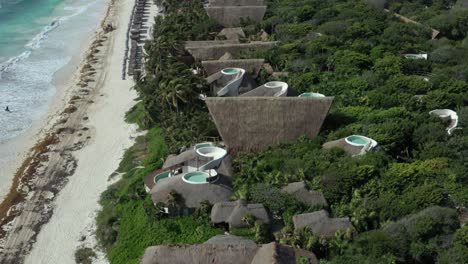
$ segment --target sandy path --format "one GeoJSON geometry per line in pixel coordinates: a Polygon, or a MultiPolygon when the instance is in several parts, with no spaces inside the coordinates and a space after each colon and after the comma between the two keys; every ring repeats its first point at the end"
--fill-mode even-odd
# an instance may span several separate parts
{"type": "Polygon", "coordinates": [[[63,114],[63,122],[55,126],[58,142],[49,146],[48,151],[36,157],[41,162],[24,188],[29,188],[28,196],[16,209],[16,218],[7,227],[8,232],[1,244],[0,263],[22,263],[27,254],[26,263],[74,263],[74,253],[78,243],[80,233],[91,220],[90,216],[98,209],[98,200],[100,193],[106,189],[108,176],[116,169],[125,149],[131,146],[134,141],[129,137],[135,131],[135,127],[124,123],[124,114],[133,105],[136,94],[131,88],[133,84],[132,80],[121,80],[122,62],[124,56],[126,32],[133,2],[117,0],[107,19],[118,28],[111,33],[98,35],[100,42],[96,42],[92,54],[92,69],[87,72],[96,72],[86,77],[87,86],[76,89],[78,98],[74,100],[75,110],[63,114]],[[32,245],[38,239],[29,255],[32,245]]]}

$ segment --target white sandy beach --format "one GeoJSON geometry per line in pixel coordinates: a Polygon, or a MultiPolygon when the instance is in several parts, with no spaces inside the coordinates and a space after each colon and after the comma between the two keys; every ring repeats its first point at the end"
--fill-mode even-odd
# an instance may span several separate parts
{"type": "Polygon", "coordinates": [[[81,234],[94,220],[95,212],[99,209],[98,200],[100,195],[108,185],[108,176],[116,169],[125,149],[131,146],[133,142],[132,136],[136,131],[136,127],[125,123],[124,118],[125,112],[129,110],[135,102],[136,92],[130,89],[134,83],[131,79],[121,80],[127,26],[133,5],[133,1],[122,1],[116,0],[116,8],[113,23],[118,29],[112,32],[113,36],[109,44],[109,52],[103,64],[103,85],[99,89],[99,96],[93,99],[94,103],[88,108],[88,120],[84,125],[94,132],[92,137],[88,144],[83,148],[74,152],[74,156],[77,161],[77,168],[65,186],[59,193],[54,202],[54,212],[48,223],[44,225],[39,234],[31,252],[26,259],[25,263],[75,263],[74,253],[78,246],[81,234]]]}

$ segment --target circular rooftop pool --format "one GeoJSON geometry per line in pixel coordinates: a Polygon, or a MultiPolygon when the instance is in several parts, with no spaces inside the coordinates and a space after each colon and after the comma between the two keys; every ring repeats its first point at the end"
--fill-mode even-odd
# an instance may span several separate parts
{"type": "Polygon", "coordinates": [[[265,87],[270,88],[281,88],[283,87],[285,83],[284,82],[274,81],[270,81],[272,82],[268,82],[264,84],[265,87]]]}
{"type": "Polygon", "coordinates": [[[201,156],[203,157],[207,157],[217,159],[224,157],[227,153],[227,152],[225,149],[214,146],[207,146],[205,147],[201,147],[196,149],[196,153],[201,156]]]}
{"type": "Polygon", "coordinates": [[[200,171],[196,171],[187,173],[182,177],[183,181],[184,181],[191,184],[204,184],[208,183],[208,180],[210,177],[208,173],[200,171]]]}
{"type": "Polygon", "coordinates": [[[154,183],[157,183],[159,180],[170,177],[171,175],[172,174],[168,171],[169,172],[164,172],[159,174],[154,177],[154,183]]]}
{"type": "Polygon", "coordinates": [[[319,98],[324,97],[326,96],[320,93],[315,93],[309,92],[307,93],[303,93],[298,96],[301,97],[314,97],[319,98]]]}
{"type": "Polygon", "coordinates": [[[226,68],[221,71],[221,72],[226,75],[234,75],[239,73],[240,71],[239,69],[235,68],[226,68]]]}
{"type": "Polygon", "coordinates": [[[345,141],[349,144],[355,146],[363,146],[368,144],[372,142],[366,137],[358,135],[353,135],[345,138],[345,141]]]}
{"type": "Polygon", "coordinates": [[[207,143],[200,143],[195,145],[195,150],[197,150],[201,148],[210,147],[214,146],[213,145],[213,143],[209,142],[205,142],[207,143]]]}

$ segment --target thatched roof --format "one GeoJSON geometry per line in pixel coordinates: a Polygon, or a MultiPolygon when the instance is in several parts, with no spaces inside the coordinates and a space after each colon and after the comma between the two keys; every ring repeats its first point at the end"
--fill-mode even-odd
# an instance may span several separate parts
{"type": "Polygon", "coordinates": [[[226,53],[218,59],[220,60],[218,61],[224,61],[231,60],[233,59],[233,55],[231,53],[227,52],[226,53]]]}
{"type": "Polygon", "coordinates": [[[209,4],[212,6],[253,6],[264,5],[264,0],[209,0],[209,4]]]}
{"type": "Polygon", "coordinates": [[[239,26],[242,19],[249,19],[254,22],[260,22],[262,21],[266,11],[267,6],[247,6],[208,6],[204,7],[205,10],[209,17],[213,19],[223,26],[228,27],[239,26]]]}
{"type": "Polygon", "coordinates": [[[336,148],[340,148],[349,153],[353,155],[357,155],[357,154],[361,153],[363,146],[354,146],[350,144],[348,144],[345,140],[345,138],[343,138],[336,140],[327,142],[322,145],[323,148],[326,149],[336,148]]]}
{"type": "Polygon", "coordinates": [[[240,42],[237,40],[202,40],[200,41],[186,41],[185,44],[185,48],[192,48],[201,47],[209,45],[215,45],[232,44],[236,44],[240,42]]]}
{"type": "Polygon", "coordinates": [[[269,49],[275,46],[278,42],[253,42],[249,43],[229,44],[212,44],[201,46],[193,47],[195,46],[185,46],[186,50],[197,60],[201,61],[208,60],[217,60],[227,52],[231,54],[234,58],[238,58],[241,51],[246,50],[262,50],[269,49]]]}
{"type": "Polygon", "coordinates": [[[263,85],[261,86],[256,88],[248,92],[241,95],[241,96],[248,97],[255,97],[270,96],[274,96],[279,90],[268,88],[263,85]]]}
{"type": "Polygon", "coordinates": [[[256,77],[261,69],[265,59],[232,59],[230,60],[212,60],[202,61],[202,65],[208,75],[211,75],[220,71],[225,68],[241,68],[245,70],[254,77],[256,77]]]}
{"type": "Polygon", "coordinates": [[[189,263],[210,264],[290,264],[295,264],[298,257],[305,257],[312,264],[317,264],[318,262],[314,254],[310,252],[300,249],[296,249],[288,246],[278,244],[274,242],[262,245],[258,245],[250,240],[230,235],[218,235],[201,244],[193,245],[158,246],[148,247],[145,251],[141,264],[185,264],[189,263]]]}
{"type": "Polygon", "coordinates": [[[468,9],[468,0],[458,0],[460,1],[456,1],[455,5],[451,8],[455,10],[462,9],[468,9]]]}
{"type": "Polygon", "coordinates": [[[220,245],[224,244],[228,245],[237,244],[242,244],[246,246],[247,247],[257,246],[255,242],[246,238],[241,237],[233,235],[217,235],[213,237],[212,237],[205,242],[203,243],[205,244],[209,244],[220,245]]]}
{"type": "Polygon", "coordinates": [[[196,245],[166,246],[165,245],[150,247],[146,249],[141,264],[180,264],[197,263],[201,264],[216,263],[230,264],[249,263],[254,256],[257,246],[247,246],[243,244],[200,244],[196,245]]]}
{"type": "Polygon", "coordinates": [[[220,174],[227,177],[232,177],[234,173],[233,171],[232,160],[230,155],[228,153],[224,158],[220,166],[217,170],[218,174],[220,174]]]}
{"type": "Polygon", "coordinates": [[[188,150],[181,153],[177,155],[169,155],[166,159],[162,167],[164,169],[171,167],[178,166],[176,165],[181,165],[185,162],[191,160],[196,159],[198,155],[197,155],[196,151],[192,148],[188,150]]]}
{"type": "Polygon", "coordinates": [[[308,190],[305,182],[301,181],[302,182],[297,182],[291,183],[286,186],[282,188],[282,192],[289,194],[296,198],[298,200],[308,205],[315,206],[315,205],[320,206],[328,206],[327,202],[323,194],[323,193],[311,190],[308,190]]]}
{"type": "Polygon", "coordinates": [[[221,136],[227,147],[233,152],[257,150],[272,145],[293,140],[304,135],[311,138],[317,136],[333,101],[333,97],[314,98],[286,97],[208,97],[205,101],[221,136]]]}
{"type": "MultiPolygon", "coordinates": [[[[144,178],[144,183],[147,189],[150,190],[154,187],[155,183],[154,181],[154,177],[164,172],[171,171],[176,171],[183,168],[186,162],[196,159],[198,156],[195,150],[191,147],[190,149],[183,152],[178,155],[169,155],[166,159],[161,169],[157,169],[152,172],[144,178]]],[[[221,174],[225,176],[231,177],[233,174],[230,155],[226,155],[217,171],[221,174]]],[[[198,158],[201,162],[204,159],[200,157],[198,158]]]]}
{"type": "Polygon", "coordinates": [[[218,33],[218,36],[223,36],[228,40],[232,40],[239,41],[239,38],[245,38],[245,34],[242,28],[240,27],[236,27],[238,28],[226,28],[222,29],[220,33],[218,33]]]}
{"type": "Polygon", "coordinates": [[[170,194],[172,190],[179,194],[182,197],[183,203],[187,208],[198,208],[203,201],[208,201],[212,204],[229,200],[233,193],[232,189],[230,186],[230,182],[224,175],[219,175],[219,178],[216,182],[203,184],[191,184],[183,181],[181,176],[174,176],[160,180],[150,191],[152,200],[156,204],[161,202],[167,205],[170,198],[170,194]]]}
{"type": "Polygon", "coordinates": [[[317,259],[313,253],[309,251],[279,244],[274,242],[262,245],[252,260],[251,264],[293,264],[297,263],[297,258],[302,257],[308,259],[310,264],[317,264],[319,263],[317,259]]]}
{"type": "Polygon", "coordinates": [[[346,231],[349,228],[355,231],[355,229],[348,218],[330,218],[328,212],[324,210],[322,210],[311,213],[302,214],[293,216],[293,222],[295,230],[299,230],[306,227],[309,227],[313,233],[319,236],[328,237],[334,236],[337,231],[340,230],[346,231]]]}
{"type": "Polygon", "coordinates": [[[257,220],[267,224],[270,222],[269,216],[266,210],[262,204],[248,204],[243,200],[239,200],[234,202],[222,202],[214,204],[211,213],[211,222],[215,224],[228,223],[232,227],[247,227],[247,223],[244,222],[243,219],[246,215],[250,214],[254,216],[257,220]]]}

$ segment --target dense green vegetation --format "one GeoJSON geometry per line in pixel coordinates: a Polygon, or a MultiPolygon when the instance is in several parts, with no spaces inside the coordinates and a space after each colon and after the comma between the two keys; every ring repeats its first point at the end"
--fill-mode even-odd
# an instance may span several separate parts
{"type": "MultiPolygon", "coordinates": [[[[273,50],[245,52],[243,58],[265,58],[274,70],[290,73],[282,79],[299,92],[318,92],[336,97],[319,136],[314,139],[302,138],[254,153],[239,155],[235,160],[234,197],[264,204],[275,217],[274,226],[285,226],[275,237],[263,226],[254,223],[250,228],[231,230],[233,234],[244,236],[260,242],[276,241],[313,251],[325,263],[468,263],[468,232],[466,226],[460,226],[456,209],[466,207],[468,202],[468,64],[468,10],[454,8],[455,0],[391,0],[385,6],[422,24],[404,23],[389,13],[375,7],[387,1],[341,0],[270,0],[264,21],[258,24],[245,24],[246,40],[259,40],[262,28],[271,40],[277,40],[281,43],[273,50]],[[317,210],[281,193],[278,189],[289,183],[306,180],[310,188],[324,193],[332,216],[349,217],[359,233],[354,236],[348,232],[338,232],[333,238],[327,239],[315,236],[309,229],[294,232],[290,218],[295,214],[317,210]],[[362,134],[376,140],[380,146],[378,150],[359,157],[352,157],[340,149],[322,150],[322,143],[352,134],[362,134]],[[460,128],[449,136],[445,128],[447,124],[427,112],[436,108],[450,108],[458,112],[460,128]],[[402,57],[406,53],[428,53],[428,60],[413,60],[402,57]],[[431,40],[431,27],[440,30],[439,39],[431,40]]],[[[195,66],[184,59],[183,41],[213,39],[220,27],[207,17],[200,1],[156,0],[165,10],[165,16],[156,18],[154,40],[146,46],[149,53],[146,77],[138,78],[136,88],[142,100],[128,113],[127,120],[149,130],[125,155],[118,170],[123,177],[101,196],[103,208],[98,217],[98,236],[112,263],[137,263],[146,247],[159,244],[186,243],[199,243],[223,231],[211,227],[205,213],[181,218],[164,218],[155,208],[143,187],[143,177],[160,166],[167,154],[177,152],[180,148],[218,135],[205,106],[198,96],[209,89],[203,77],[192,73],[195,66]]],[[[263,70],[257,80],[260,84],[273,78],[263,70]]]]}
{"type": "Polygon", "coordinates": [[[166,145],[159,129],[152,129],[144,136],[137,138],[137,143],[126,152],[117,172],[122,175],[122,179],[108,189],[101,197],[101,204],[103,208],[97,217],[98,231],[98,238],[107,251],[109,260],[113,263],[138,263],[145,249],[150,246],[161,244],[174,244],[178,243],[193,244],[203,242],[215,235],[222,233],[222,230],[211,227],[207,213],[196,216],[191,216],[175,219],[168,219],[163,217],[154,206],[149,196],[144,190],[143,179],[146,175],[162,165],[163,158],[167,156],[166,145]]]}

